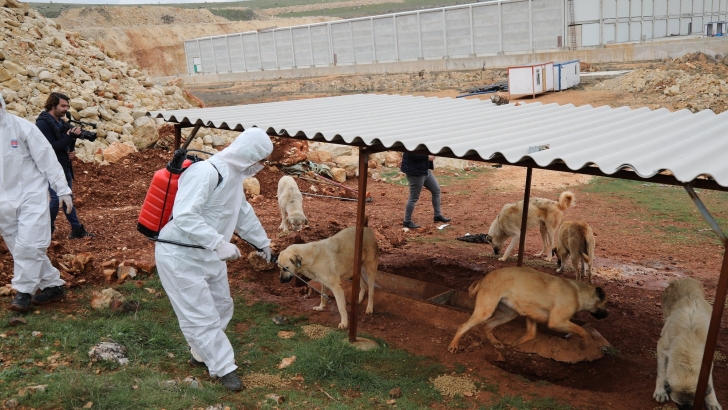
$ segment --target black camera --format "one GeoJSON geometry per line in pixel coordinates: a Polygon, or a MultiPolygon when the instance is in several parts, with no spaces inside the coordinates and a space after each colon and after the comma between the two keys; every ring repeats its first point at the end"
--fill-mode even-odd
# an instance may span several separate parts
{"type": "Polygon", "coordinates": [[[96,132],[89,131],[82,128],[83,126],[87,126],[96,129],[96,124],[80,121],[74,120],[71,116],[70,112],[66,112],[67,123],[61,131],[62,133],[66,133],[69,130],[77,126],[81,128],[81,132],[79,135],[69,134],[78,138],[88,140],[92,142],[96,140],[97,136],[96,132]]]}

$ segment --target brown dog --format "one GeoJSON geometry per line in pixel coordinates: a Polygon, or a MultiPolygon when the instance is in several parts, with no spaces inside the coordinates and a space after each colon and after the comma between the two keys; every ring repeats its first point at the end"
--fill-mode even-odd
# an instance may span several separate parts
{"type": "MultiPolygon", "coordinates": [[[[339,328],[343,329],[348,327],[348,319],[344,291],[341,285],[341,279],[348,279],[352,277],[354,264],[356,227],[348,227],[329,238],[305,244],[294,244],[285,249],[278,257],[278,263],[280,267],[280,282],[285,283],[291,280],[293,276],[289,270],[300,276],[305,276],[322,284],[322,293],[326,293],[328,288],[333,292],[341,318],[339,328]]],[[[363,235],[361,285],[358,303],[362,303],[368,285],[369,298],[365,314],[373,314],[373,295],[378,263],[379,250],[375,236],[371,229],[365,227],[363,235]]],[[[326,300],[322,295],[320,305],[313,310],[322,311],[326,306],[326,300]]]]}
{"type": "Polygon", "coordinates": [[[558,273],[563,272],[566,260],[570,255],[572,264],[576,273],[576,280],[580,281],[583,276],[587,277],[588,282],[591,282],[592,269],[594,258],[595,241],[593,232],[591,228],[587,223],[579,221],[564,221],[561,225],[557,237],[557,244],[552,253],[557,256],[558,273]],[[579,269],[579,261],[581,261],[581,269],[579,269]]]}
{"type": "MultiPolygon", "coordinates": [[[[527,222],[527,230],[538,225],[543,243],[543,250],[534,256],[546,255],[546,259],[551,261],[551,251],[555,243],[554,238],[558,227],[563,219],[563,211],[575,203],[575,197],[572,192],[567,191],[560,193],[559,202],[542,198],[530,198],[529,203],[527,222]]],[[[507,239],[511,237],[511,242],[503,255],[499,260],[506,261],[512,250],[519,241],[521,230],[523,200],[516,203],[505,205],[490,226],[486,241],[492,245],[495,254],[497,255],[507,239]]]]}
{"type": "MultiPolygon", "coordinates": [[[[655,391],[653,397],[656,401],[663,403],[671,398],[680,410],[688,410],[692,409],[710,321],[712,309],[705,299],[703,285],[692,277],[672,280],[662,295],[662,307],[664,324],[657,347],[657,357],[658,365],[655,391]]],[[[711,368],[705,399],[705,410],[722,410],[714,391],[711,368]]]]}
{"type": "Polygon", "coordinates": [[[596,318],[601,319],[607,316],[606,306],[607,300],[605,291],[600,287],[550,275],[528,267],[510,267],[493,270],[481,280],[472,284],[469,289],[469,294],[472,298],[477,296],[474,311],[470,319],[460,326],[448,348],[451,353],[457,353],[461,337],[473,327],[484,322],[487,337],[496,348],[500,348],[504,345],[494,337],[493,332],[495,327],[513,320],[519,315],[526,316],[528,331],[511,345],[516,346],[533,339],[537,332],[537,323],[547,324],[549,328],[560,331],[575,334],[581,336],[580,345],[584,349],[588,333],[581,327],[571,322],[571,317],[578,311],[586,310],[596,318]]]}

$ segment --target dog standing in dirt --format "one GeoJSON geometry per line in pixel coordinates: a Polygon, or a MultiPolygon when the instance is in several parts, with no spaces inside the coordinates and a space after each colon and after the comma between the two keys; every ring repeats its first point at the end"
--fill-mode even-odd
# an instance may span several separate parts
{"type": "MultiPolygon", "coordinates": [[[[711,316],[711,307],[705,299],[703,287],[697,280],[690,278],[674,279],[664,291],[662,297],[662,307],[664,324],[657,347],[657,358],[658,364],[656,386],[653,398],[661,404],[671,398],[681,410],[692,409],[711,316]]],[[[714,388],[711,369],[705,400],[705,408],[709,410],[722,410],[717,400],[714,388]]]]}
{"type": "MultiPolygon", "coordinates": [[[[538,225],[543,243],[543,250],[534,256],[546,255],[546,259],[551,261],[551,252],[555,243],[555,235],[560,224],[563,219],[563,211],[575,204],[575,195],[571,192],[563,191],[557,201],[541,198],[530,198],[529,203],[527,222],[527,230],[538,225]]],[[[497,255],[507,239],[511,237],[511,241],[500,260],[505,262],[515,246],[520,241],[523,200],[516,203],[506,204],[492,223],[486,238],[486,243],[490,243],[493,247],[494,253],[497,255]]]]}
{"type": "MultiPolygon", "coordinates": [[[[348,327],[348,320],[345,296],[341,281],[352,277],[354,264],[356,227],[348,227],[329,238],[305,244],[294,244],[285,249],[278,257],[278,262],[280,266],[280,282],[285,283],[290,281],[293,276],[289,271],[301,276],[305,276],[322,284],[322,294],[327,294],[327,289],[331,289],[334,295],[341,318],[338,328],[343,329],[348,327]]],[[[378,264],[379,248],[373,231],[365,226],[363,234],[361,279],[358,303],[362,302],[367,289],[369,294],[366,314],[373,314],[373,296],[378,264]]],[[[322,311],[326,307],[327,299],[322,295],[320,305],[313,310],[322,311]]]]}
{"type": "Polygon", "coordinates": [[[587,277],[588,282],[591,282],[592,269],[594,258],[595,240],[592,228],[587,223],[579,221],[564,221],[561,225],[557,237],[557,244],[552,253],[557,256],[557,262],[558,266],[557,273],[563,272],[566,260],[570,255],[572,264],[576,273],[576,280],[580,281],[583,276],[587,277]],[[581,263],[581,269],[579,269],[579,260],[581,263]]]}
{"type": "Polygon", "coordinates": [[[302,207],[302,195],[295,180],[289,176],[284,176],[279,180],[277,194],[279,207],[281,214],[282,222],[279,228],[285,232],[289,231],[289,224],[292,231],[297,231],[301,230],[303,226],[309,223],[303,212],[302,207]]]}
{"type": "Polygon", "coordinates": [[[473,327],[484,323],[487,337],[496,348],[502,348],[503,344],[492,335],[494,328],[510,321],[521,315],[526,317],[527,332],[510,346],[514,347],[533,339],[537,333],[537,323],[543,323],[552,329],[580,336],[580,347],[585,348],[589,334],[581,327],[569,321],[576,312],[586,310],[596,318],[601,319],[607,316],[606,304],[607,300],[606,293],[601,287],[558,277],[527,267],[509,267],[494,270],[479,281],[472,284],[469,288],[469,295],[476,298],[474,311],[470,318],[459,327],[447,349],[452,353],[458,352],[460,338],[473,327]]]}

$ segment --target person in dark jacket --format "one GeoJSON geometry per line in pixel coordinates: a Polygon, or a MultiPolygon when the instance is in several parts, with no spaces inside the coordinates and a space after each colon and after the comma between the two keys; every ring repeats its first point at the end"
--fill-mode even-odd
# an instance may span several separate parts
{"type": "Polygon", "coordinates": [[[402,157],[401,172],[405,173],[409,184],[409,198],[406,204],[403,226],[412,229],[420,228],[420,226],[415,224],[412,220],[412,214],[423,187],[430,191],[432,196],[432,202],[434,213],[434,222],[448,222],[452,220],[442,215],[441,208],[441,191],[438,182],[431,170],[434,169],[434,156],[430,155],[405,152],[402,157]]]}
{"type": "MultiPolygon", "coordinates": [[[[71,187],[73,178],[72,161],[75,156],[75,144],[76,138],[81,132],[80,128],[76,127],[69,128],[63,119],[70,106],[70,98],[64,94],[53,91],[48,98],[44,106],[45,110],[36,118],[36,125],[47,139],[55,152],[58,161],[62,167],[69,187],[71,187]]],[[[79,222],[75,206],[70,213],[64,213],[71,226],[71,233],[68,239],[75,239],[87,237],[94,237],[94,235],[86,231],[85,226],[79,222]]],[[[59,211],[59,199],[55,191],[49,185],[51,224],[51,233],[55,231],[55,220],[59,211]]]]}

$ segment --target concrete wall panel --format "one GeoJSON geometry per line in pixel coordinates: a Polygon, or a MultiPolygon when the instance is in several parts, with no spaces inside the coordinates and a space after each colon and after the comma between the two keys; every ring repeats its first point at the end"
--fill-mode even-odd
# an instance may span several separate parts
{"type": "Polygon", "coordinates": [[[301,27],[299,28],[292,29],[293,44],[295,56],[295,67],[314,67],[311,49],[310,33],[308,27],[301,27]]]}
{"type": "Polygon", "coordinates": [[[426,12],[420,13],[420,32],[422,52],[422,57],[426,59],[434,59],[441,58],[446,55],[445,48],[445,15],[443,11],[436,11],[434,12],[426,12]]]}
{"type": "Polygon", "coordinates": [[[378,18],[373,20],[375,36],[376,52],[376,60],[380,62],[391,61],[397,61],[397,51],[395,45],[394,17],[390,17],[388,18],[378,18]]]}
{"type": "Polygon", "coordinates": [[[502,23],[503,43],[503,52],[512,52],[527,51],[531,49],[529,22],[529,15],[528,2],[514,2],[512,3],[502,3],[501,7],[502,13],[501,19],[502,23]]]}
{"type": "Polygon", "coordinates": [[[333,63],[332,53],[329,40],[329,26],[325,25],[318,26],[310,26],[312,47],[314,51],[313,52],[314,66],[327,66],[333,63]]]}
{"type": "Polygon", "coordinates": [[[474,51],[476,55],[496,53],[502,51],[500,47],[499,10],[499,6],[495,3],[494,5],[472,6],[473,14],[473,21],[474,51]]]}
{"type": "Polygon", "coordinates": [[[242,37],[238,35],[239,36],[230,36],[226,37],[228,54],[230,57],[230,72],[236,72],[245,71],[245,62],[243,53],[242,42],[242,37]]]}
{"type": "Polygon", "coordinates": [[[355,63],[353,51],[352,36],[351,26],[349,22],[330,24],[331,30],[331,35],[333,46],[333,52],[336,57],[337,64],[353,64],[355,63]]]}
{"type": "Polygon", "coordinates": [[[471,27],[470,8],[458,8],[456,9],[447,9],[445,12],[446,28],[447,46],[446,55],[449,57],[465,57],[471,55],[472,51],[471,42],[471,27]]]}
{"type": "Polygon", "coordinates": [[[359,20],[352,22],[353,41],[355,57],[355,63],[370,63],[375,60],[374,55],[372,28],[372,20],[359,20]]]}
{"type": "Polygon", "coordinates": [[[415,60],[421,58],[420,49],[420,34],[418,24],[418,18],[416,14],[408,14],[410,15],[397,16],[396,20],[397,34],[397,44],[399,55],[399,60],[415,60]]]}

